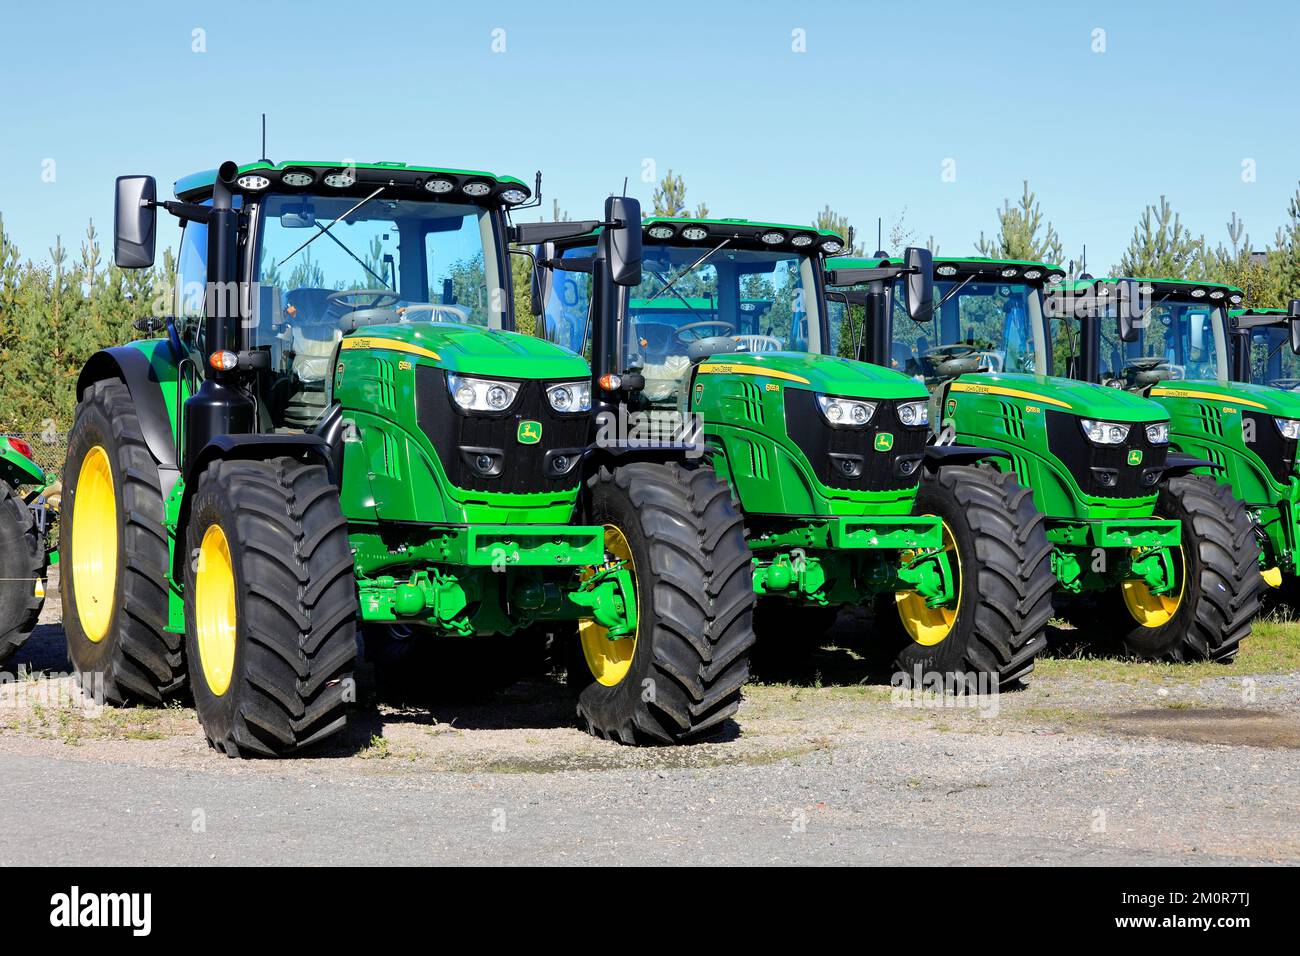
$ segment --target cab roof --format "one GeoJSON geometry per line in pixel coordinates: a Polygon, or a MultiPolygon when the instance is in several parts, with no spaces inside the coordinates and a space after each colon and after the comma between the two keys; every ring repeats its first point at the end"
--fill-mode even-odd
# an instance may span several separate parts
{"type": "Polygon", "coordinates": [[[753,248],[818,252],[824,255],[834,254],[844,250],[846,244],[844,238],[832,231],[814,227],[735,218],[714,219],[710,218],[653,216],[642,219],[643,238],[647,241],[691,246],[731,239],[730,244],[753,248]],[[689,228],[691,236],[684,235],[689,228]]]}
{"type": "MultiPolygon", "coordinates": [[[[323,187],[344,195],[367,196],[380,186],[392,187],[399,196],[510,207],[526,201],[531,195],[531,189],[519,179],[483,171],[412,165],[396,162],[354,163],[314,161],[290,161],[279,163],[260,161],[238,166],[236,193],[252,197],[272,187],[278,192],[319,192],[323,187]],[[328,176],[337,177],[338,185],[324,183],[328,176]]],[[[218,170],[211,169],[186,176],[176,181],[174,189],[177,198],[184,201],[202,200],[212,193],[218,170]]]]}
{"type": "Polygon", "coordinates": [[[1239,305],[1244,297],[1244,291],[1233,285],[1207,281],[1149,277],[1104,277],[1077,280],[1060,287],[1062,291],[1078,292],[1101,285],[1114,285],[1121,281],[1130,280],[1137,281],[1142,287],[1142,292],[1149,294],[1160,294],[1182,298],[1211,301],[1217,304],[1239,305]]]}
{"type": "MultiPolygon", "coordinates": [[[[1060,282],[1065,276],[1064,270],[1057,266],[1041,262],[1026,260],[998,259],[983,257],[948,257],[934,256],[933,263],[937,278],[945,278],[951,275],[976,276],[988,274],[989,278],[1043,280],[1049,283],[1060,282]],[[1015,270],[1013,275],[1005,275],[1006,270],[1015,270]]],[[[896,257],[883,258],[837,257],[827,262],[828,269],[878,268],[905,265],[904,260],[896,257]]]]}

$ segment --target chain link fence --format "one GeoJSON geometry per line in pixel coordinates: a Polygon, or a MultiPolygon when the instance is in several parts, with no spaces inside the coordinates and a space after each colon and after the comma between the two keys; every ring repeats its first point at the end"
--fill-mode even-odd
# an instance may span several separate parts
{"type": "Polygon", "coordinates": [[[31,446],[33,459],[45,471],[47,481],[53,481],[56,476],[61,474],[67,450],[68,433],[49,430],[39,432],[8,432],[7,436],[24,440],[31,446]]]}

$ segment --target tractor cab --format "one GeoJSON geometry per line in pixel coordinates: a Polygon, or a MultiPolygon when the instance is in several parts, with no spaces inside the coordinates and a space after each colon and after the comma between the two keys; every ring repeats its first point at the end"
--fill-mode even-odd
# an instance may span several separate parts
{"type": "Polygon", "coordinates": [[[1087,279],[1061,286],[1057,292],[1055,313],[1067,324],[1066,335],[1078,332],[1080,364],[1070,372],[1075,378],[1155,396],[1164,383],[1188,381],[1223,383],[1230,378],[1231,355],[1227,309],[1241,301],[1242,291],[1231,286],[1181,280],[1130,279],[1087,279]]]}
{"type": "MultiPolygon", "coordinates": [[[[238,307],[249,353],[266,353],[256,358],[259,431],[303,431],[316,424],[326,409],[334,359],[345,335],[381,325],[419,322],[497,330],[513,328],[505,238],[505,210],[528,199],[529,189],[519,180],[482,173],[386,164],[341,167],[289,162],[240,167],[233,184],[233,205],[245,213],[250,238],[238,275],[251,283],[238,307]]],[[[201,219],[186,220],[178,258],[176,326],[181,342],[196,356],[206,355],[204,315],[208,268],[208,227],[201,219]]],[[[180,203],[210,205],[216,171],[180,179],[175,190],[180,203]]],[[[195,374],[206,376],[208,362],[194,361],[195,374]]]]}
{"type": "MultiPolygon", "coordinates": [[[[642,282],[626,291],[614,336],[615,367],[644,377],[639,399],[650,407],[677,408],[686,404],[685,388],[693,368],[707,357],[722,354],[821,353],[829,349],[821,271],[825,256],[842,250],[843,239],[829,232],[804,227],[778,226],[740,219],[712,220],[655,217],[643,220],[642,282]]],[[[580,261],[593,254],[595,237],[548,250],[556,268],[544,272],[541,332],[551,339],[581,353],[589,328],[590,276],[565,269],[565,260],[580,261]]]]}
{"type": "Polygon", "coordinates": [[[1300,327],[1300,301],[1296,301],[1294,310],[1269,308],[1234,310],[1229,313],[1229,333],[1232,355],[1232,377],[1234,381],[1264,385],[1289,391],[1300,389],[1300,327]]]}

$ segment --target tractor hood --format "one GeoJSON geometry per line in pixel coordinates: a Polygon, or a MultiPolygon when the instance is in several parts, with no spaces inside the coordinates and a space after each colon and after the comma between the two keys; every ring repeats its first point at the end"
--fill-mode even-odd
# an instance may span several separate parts
{"type": "Polygon", "coordinates": [[[836,357],[798,352],[778,352],[715,354],[699,365],[699,374],[725,374],[764,376],[791,387],[851,398],[890,399],[926,399],[929,395],[924,385],[900,373],[873,365],[836,357]]]}
{"type": "Polygon", "coordinates": [[[977,373],[963,375],[953,382],[950,391],[954,393],[970,392],[997,395],[1041,403],[1047,408],[1101,421],[1134,422],[1168,421],[1168,413],[1155,402],[1124,390],[1057,377],[1017,373],[977,373]]]}
{"type": "Polygon", "coordinates": [[[1300,393],[1258,384],[1193,380],[1165,381],[1152,387],[1149,394],[1154,399],[1196,399],[1216,402],[1264,412],[1277,417],[1300,419],[1300,393]]]}
{"type": "Polygon", "coordinates": [[[560,379],[582,380],[590,377],[591,371],[583,358],[560,346],[532,336],[481,327],[438,322],[411,321],[398,324],[372,326],[345,336],[342,349],[383,349],[407,353],[415,360],[437,365],[454,373],[504,378],[549,380],[560,379]]]}

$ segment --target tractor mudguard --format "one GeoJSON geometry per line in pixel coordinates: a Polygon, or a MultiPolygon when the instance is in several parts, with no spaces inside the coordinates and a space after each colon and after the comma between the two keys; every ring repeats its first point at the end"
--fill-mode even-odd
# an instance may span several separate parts
{"type": "MultiPolygon", "coordinates": [[[[312,430],[311,434],[321,439],[326,445],[331,476],[336,484],[340,482],[344,463],[344,423],[341,403],[335,402],[312,430]]],[[[337,365],[337,350],[332,365],[337,365]]]]}
{"type": "Polygon", "coordinates": [[[1189,474],[1196,468],[1207,468],[1213,471],[1223,471],[1225,467],[1210,460],[1193,456],[1171,452],[1167,454],[1166,463],[1163,473],[1164,478],[1178,477],[1189,474]]]}
{"type": "Polygon", "coordinates": [[[1010,454],[1004,450],[980,446],[952,445],[932,445],[925,446],[923,464],[927,471],[933,472],[945,465],[967,465],[987,458],[1000,457],[1010,460],[1010,454]]]}
{"type": "MultiPolygon", "coordinates": [[[[187,522],[194,488],[200,475],[207,466],[217,460],[263,460],[279,457],[290,457],[305,461],[314,460],[325,466],[333,482],[338,482],[338,473],[334,470],[330,447],[321,436],[313,434],[228,434],[215,437],[201,449],[185,476],[184,490],[177,515],[176,538],[181,541],[187,522]]],[[[173,573],[177,575],[183,574],[184,548],[178,546],[175,550],[173,573]]]]}
{"type": "MultiPolygon", "coordinates": [[[[15,450],[11,450],[6,447],[0,454],[0,478],[15,486],[27,484],[46,485],[46,478],[44,472],[39,465],[15,450]]],[[[0,438],[0,444],[5,441],[0,438]]]]}
{"type": "Polygon", "coordinates": [[[92,355],[80,372],[76,388],[76,396],[79,401],[85,390],[94,382],[109,378],[119,378],[124,382],[132,399],[146,443],[160,469],[178,471],[177,452],[161,384],[154,372],[148,355],[140,349],[132,346],[120,346],[101,350],[92,355]]]}

